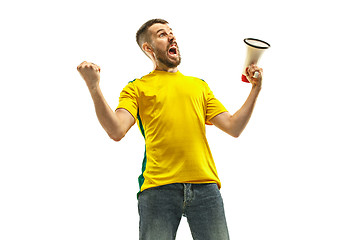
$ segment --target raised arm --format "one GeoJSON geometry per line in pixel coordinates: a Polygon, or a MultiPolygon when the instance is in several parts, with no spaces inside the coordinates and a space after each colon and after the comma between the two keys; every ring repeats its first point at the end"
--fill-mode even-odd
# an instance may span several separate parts
{"type": "Polygon", "coordinates": [[[255,65],[252,65],[247,68],[247,76],[249,80],[252,84],[252,88],[250,93],[247,99],[241,108],[233,115],[227,112],[222,113],[209,120],[210,122],[225,132],[229,134],[234,137],[239,137],[242,132],[245,128],[251,117],[256,101],[261,89],[262,79],[262,72],[263,70],[255,65]],[[258,78],[254,78],[255,71],[259,73],[257,77],[258,78]]]}
{"type": "Polygon", "coordinates": [[[123,109],[118,109],[114,112],[107,103],[102,93],[99,85],[100,79],[100,67],[95,64],[84,61],[77,68],[81,76],[82,76],[86,83],[94,103],[96,114],[100,123],[109,136],[115,141],[120,141],[124,137],[127,132],[135,123],[135,119],[127,110],[123,109]]]}

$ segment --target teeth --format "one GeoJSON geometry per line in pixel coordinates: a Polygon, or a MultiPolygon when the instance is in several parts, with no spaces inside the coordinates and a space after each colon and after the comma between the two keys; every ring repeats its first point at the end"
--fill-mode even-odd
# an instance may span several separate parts
{"type": "Polygon", "coordinates": [[[171,44],[168,51],[170,55],[171,54],[173,55],[177,54],[177,47],[175,43],[173,44],[171,44]]]}
{"type": "Polygon", "coordinates": [[[170,47],[169,50],[170,51],[174,50],[174,54],[177,50],[177,49],[175,45],[174,45],[170,47]]]}

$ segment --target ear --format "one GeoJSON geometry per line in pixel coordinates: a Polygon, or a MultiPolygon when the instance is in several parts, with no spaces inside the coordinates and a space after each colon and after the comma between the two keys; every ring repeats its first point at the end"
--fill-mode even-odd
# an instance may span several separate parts
{"type": "Polygon", "coordinates": [[[153,50],[151,46],[148,42],[146,42],[142,44],[142,49],[145,53],[152,54],[153,50]]]}
{"type": "Polygon", "coordinates": [[[142,49],[147,56],[152,60],[156,59],[155,58],[153,49],[151,45],[147,42],[146,42],[142,44],[142,49]]]}

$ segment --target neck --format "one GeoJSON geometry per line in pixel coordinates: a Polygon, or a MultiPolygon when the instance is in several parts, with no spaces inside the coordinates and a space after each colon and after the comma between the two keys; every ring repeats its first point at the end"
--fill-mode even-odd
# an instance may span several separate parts
{"type": "Polygon", "coordinates": [[[178,72],[178,71],[177,67],[173,68],[169,68],[167,67],[163,68],[159,67],[155,67],[154,70],[160,71],[171,72],[169,73],[174,73],[178,72]]]}
{"type": "Polygon", "coordinates": [[[153,59],[152,60],[154,68],[154,70],[163,71],[172,73],[176,73],[178,70],[177,66],[172,68],[168,67],[165,65],[156,61],[153,59]]]}

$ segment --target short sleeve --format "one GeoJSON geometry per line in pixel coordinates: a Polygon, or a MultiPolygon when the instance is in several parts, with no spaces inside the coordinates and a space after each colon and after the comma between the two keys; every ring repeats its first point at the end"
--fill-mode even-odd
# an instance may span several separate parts
{"type": "Polygon", "coordinates": [[[133,82],[129,82],[127,86],[126,85],[122,91],[121,91],[119,99],[119,103],[117,107],[117,109],[118,109],[122,108],[127,110],[136,120],[137,118],[137,113],[138,109],[137,96],[135,86],[133,82]]]}
{"type": "Polygon", "coordinates": [[[210,89],[206,83],[207,98],[206,107],[206,122],[204,122],[208,125],[212,125],[212,123],[210,121],[211,119],[221,113],[226,112],[227,112],[227,110],[218,99],[216,99],[213,93],[210,89]]]}

